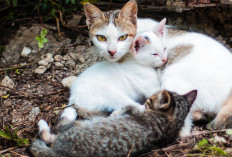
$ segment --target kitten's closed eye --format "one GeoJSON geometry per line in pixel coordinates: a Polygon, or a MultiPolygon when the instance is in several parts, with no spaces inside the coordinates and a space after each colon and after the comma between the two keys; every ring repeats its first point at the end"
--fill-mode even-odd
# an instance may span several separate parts
{"type": "Polygon", "coordinates": [[[102,41],[102,42],[107,40],[105,36],[103,35],[96,35],[96,36],[98,40],[98,41],[102,41]]]}

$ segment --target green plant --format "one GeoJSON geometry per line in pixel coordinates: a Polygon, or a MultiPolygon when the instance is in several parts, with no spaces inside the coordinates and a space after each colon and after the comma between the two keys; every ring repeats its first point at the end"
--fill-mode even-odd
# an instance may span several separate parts
{"type": "Polygon", "coordinates": [[[45,43],[47,43],[47,38],[45,38],[46,34],[47,34],[47,30],[45,29],[43,29],[40,34],[40,36],[36,36],[35,38],[38,42],[38,45],[39,51],[43,48],[45,43]]]}
{"type": "Polygon", "coordinates": [[[198,144],[198,145],[194,146],[197,147],[193,150],[201,153],[197,154],[189,154],[189,156],[194,156],[198,155],[199,157],[214,156],[229,156],[224,150],[215,144],[213,145],[209,143],[207,139],[205,139],[201,140],[198,144]]]}
{"type": "Polygon", "coordinates": [[[7,140],[15,142],[18,146],[26,145],[30,143],[29,142],[28,139],[22,138],[20,138],[17,134],[18,130],[16,129],[17,130],[12,130],[13,126],[9,126],[5,125],[2,131],[0,131],[0,136],[7,140]]]}
{"type": "Polygon", "coordinates": [[[232,129],[227,129],[226,131],[226,135],[227,134],[232,136],[232,129]]]}

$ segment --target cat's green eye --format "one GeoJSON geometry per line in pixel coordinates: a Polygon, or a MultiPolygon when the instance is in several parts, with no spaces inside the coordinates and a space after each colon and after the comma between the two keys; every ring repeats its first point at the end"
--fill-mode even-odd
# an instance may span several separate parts
{"type": "Polygon", "coordinates": [[[98,40],[98,41],[102,41],[102,42],[107,40],[105,36],[101,35],[96,35],[96,36],[98,40]]]}
{"type": "Polygon", "coordinates": [[[120,41],[123,41],[127,39],[128,35],[129,34],[126,34],[121,36],[117,39],[120,41]]]}

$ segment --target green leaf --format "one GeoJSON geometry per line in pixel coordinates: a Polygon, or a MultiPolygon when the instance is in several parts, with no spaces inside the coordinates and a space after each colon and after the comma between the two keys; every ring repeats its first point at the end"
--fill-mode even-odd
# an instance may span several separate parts
{"type": "Polygon", "coordinates": [[[208,144],[208,140],[206,139],[204,139],[198,143],[198,146],[202,146],[206,144],[208,144]]]}
{"type": "Polygon", "coordinates": [[[42,39],[38,36],[36,36],[35,38],[39,43],[41,40],[42,39]]]}
{"type": "Polygon", "coordinates": [[[19,75],[20,73],[18,68],[17,70],[16,68],[15,73],[19,75]]]}
{"type": "Polygon", "coordinates": [[[45,38],[43,39],[42,40],[43,43],[47,43],[48,40],[45,38]]]}
{"type": "Polygon", "coordinates": [[[51,11],[51,14],[54,18],[56,11],[57,10],[53,8],[51,11]]]}
{"type": "Polygon", "coordinates": [[[44,47],[44,44],[42,42],[38,42],[38,46],[40,49],[44,47]]]}
{"type": "Polygon", "coordinates": [[[0,131],[0,136],[1,136],[6,139],[11,140],[11,136],[6,133],[7,132],[0,131]]]}
{"type": "Polygon", "coordinates": [[[40,36],[42,37],[40,38],[44,38],[45,37],[47,33],[47,29],[43,29],[43,31],[42,31],[40,36]]]}
{"type": "Polygon", "coordinates": [[[232,129],[228,129],[226,132],[226,134],[231,135],[232,137],[232,129]]]}

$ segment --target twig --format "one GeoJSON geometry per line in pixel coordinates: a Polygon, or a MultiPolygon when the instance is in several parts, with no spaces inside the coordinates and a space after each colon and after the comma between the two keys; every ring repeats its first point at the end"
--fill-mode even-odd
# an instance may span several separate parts
{"type": "Polygon", "coordinates": [[[35,62],[29,63],[27,64],[14,67],[2,69],[0,67],[0,72],[2,72],[10,70],[18,69],[23,68],[23,67],[32,65],[38,62],[36,60],[35,62]]]}
{"type": "Polygon", "coordinates": [[[110,1],[108,4],[107,9],[108,11],[112,3],[112,0],[110,0],[110,1]]]}
{"type": "Polygon", "coordinates": [[[225,132],[229,129],[223,129],[221,130],[217,130],[209,131],[205,131],[197,133],[192,134],[186,137],[198,136],[199,135],[205,134],[216,133],[221,132],[225,132]]]}
{"type": "Polygon", "coordinates": [[[61,34],[60,28],[59,21],[58,17],[55,15],[56,22],[57,24],[57,28],[59,37],[60,39],[62,35],[61,34]]]}
{"type": "Polygon", "coordinates": [[[135,145],[134,143],[127,156],[128,157],[130,157],[132,151],[135,145]]]}
{"type": "Polygon", "coordinates": [[[7,7],[0,9],[0,12],[5,10],[9,8],[10,7],[7,7]]]}
{"type": "Polygon", "coordinates": [[[38,2],[36,6],[38,14],[40,18],[40,22],[41,22],[44,28],[46,28],[43,22],[42,18],[40,14],[38,2]]]}
{"type": "Polygon", "coordinates": [[[10,147],[12,148],[8,148],[4,150],[0,151],[0,155],[11,150],[13,150],[19,147],[10,147]]]}
{"type": "Polygon", "coordinates": [[[25,96],[26,98],[28,95],[28,94],[13,88],[4,86],[2,85],[0,85],[0,87],[9,89],[14,91],[15,92],[16,92],[25,96]]]}

